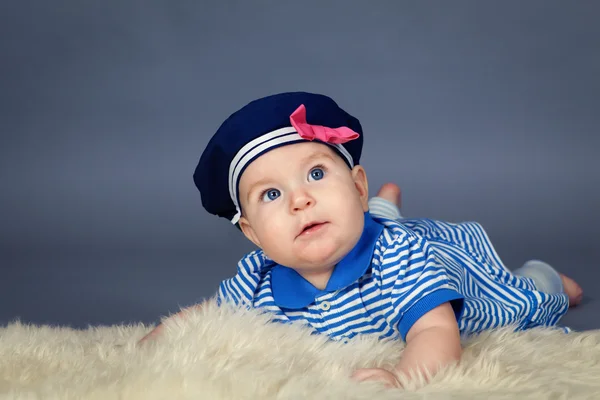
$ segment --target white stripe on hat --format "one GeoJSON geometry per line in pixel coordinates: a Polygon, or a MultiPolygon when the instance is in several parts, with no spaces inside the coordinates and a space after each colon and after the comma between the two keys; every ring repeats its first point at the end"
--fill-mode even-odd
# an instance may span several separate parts
{"type": "MultiPolygon", "coordinates": [[[[240,149],[230,163],[229,172],[229,190],[230,196],[236,208],[236,215],[231,219],[232,224],[236,224],[241,216],[241,210],[238,202],[237,189],[237,184],[238,178],[246,166],[259,154],[269,149],[292,141],[307,140],[302,138],[296,131],[294,127],[284,127],[258,137],[248,143],[240,149]]],[[[329,145],[336,148],[344,157],[352,169],[354,166],[352,157],[342,144],[336,144],[326,143],[329,145]]]]}

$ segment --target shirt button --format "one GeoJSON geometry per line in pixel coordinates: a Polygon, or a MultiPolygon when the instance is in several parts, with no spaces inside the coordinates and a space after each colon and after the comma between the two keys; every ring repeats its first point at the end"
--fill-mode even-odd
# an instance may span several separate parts
{"type": "Polygon", "coordinates": [[[330,303],[326,301],[324,301],[320,303],[320,306],[321,310],[326,311],[328,311],[331,307],[330,303]]]}

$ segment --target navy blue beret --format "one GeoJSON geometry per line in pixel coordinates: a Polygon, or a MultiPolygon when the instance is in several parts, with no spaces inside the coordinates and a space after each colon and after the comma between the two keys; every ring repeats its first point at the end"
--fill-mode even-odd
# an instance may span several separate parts
{"type": "Polygon", "coordinates": [[[351,168],[359,164],[363,141],[363,133],[359,120],[341,109],[334,100],[324,95],[301,92],[289,92],[277,94],[254,100],[227,118],[210,140],[201,156],[193,176],[195,184],[200,193],[203,206],[210,213],[227,219],[236,225],[241,214],[237,195],[239,180],[244,170],[256,158],[268,151],[281,146],[306,141],[296,131],[290,121],[290,115],[303,104],[306,110],[306,120],[308,124],[332,128],[346,127],[359,134],[358,138],[342,144],[329,144],[346,162],[351,168]]]}

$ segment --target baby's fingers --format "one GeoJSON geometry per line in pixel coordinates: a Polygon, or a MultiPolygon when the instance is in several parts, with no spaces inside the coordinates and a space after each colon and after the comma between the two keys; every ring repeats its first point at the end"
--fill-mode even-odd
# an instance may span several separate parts
{"type": "Polygon", "coordinates": [[[352,375],[352,379],[353,379],[359,382],[370,381],[375,381],[379,382],[384,383],[386,387],[391,388],[400,386],[393,374],[386,370],[378,368],[367,368],[365,369],[359,369],[355,371],[352,375]]]}
{"type": "Polygon", "coordinates": [[[359,381],[369,380],[370,379],[379,375],[379,370],[374,368],[362,368],[364,369],[359,369],[355,371],[352,375],[352,379],[359,381]]]}

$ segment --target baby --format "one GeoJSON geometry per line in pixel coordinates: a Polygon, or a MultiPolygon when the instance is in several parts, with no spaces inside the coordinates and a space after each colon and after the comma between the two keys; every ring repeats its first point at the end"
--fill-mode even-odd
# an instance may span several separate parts
{"type": "MultiPolygon", "coordinates": [[[[359,164],[363,141],[363,132],[359,121],[342,109],[329,96],[293,91],[270,96],[253,101],[229,117],[209,142],[194,173],[194,180],[201,194],[203,205],[208,212],[226,218],[260,249],[249,253],[239,262],[237,275],[221,283],[216,299],[268,310],[276,322],[305,322],[316,332],[341,341],[363,334],[405,340],[406,346],[399,363],[393,370],[359,369],[352,376],[359,381],[378,380],[389,386],[400,386],[398,376],[425,369],[432,373],[461,357],[461,335],[509,325],[524,329],[540,326],[555,326],[570,306],[581,302],[582,290],[574,281],[558,273],[549,264],[533,260],[512,273],[503,265],[482,227],[475,222],[451,223],[427,219],[405,219],[399,213],[400,192],[397,186],[387,183],[370,202],[366,170],[359,164]]],[[[160,331],[160,326],[144,339],[160,331]]]]}

